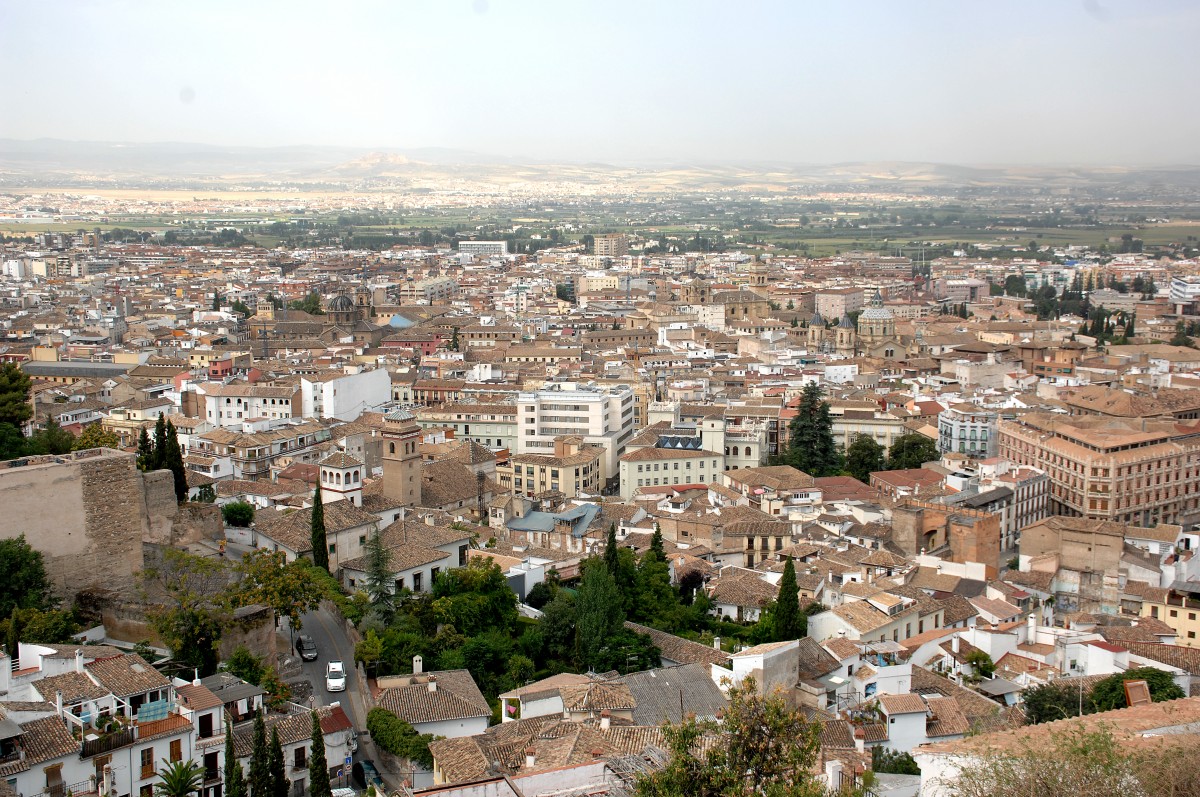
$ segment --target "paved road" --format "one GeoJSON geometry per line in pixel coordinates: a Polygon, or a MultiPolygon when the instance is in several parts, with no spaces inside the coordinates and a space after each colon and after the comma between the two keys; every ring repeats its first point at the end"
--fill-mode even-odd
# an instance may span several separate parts
{"type": "Polygon", "coordinates": [[[354,663],[354,650],[339,620],[328,611],[322,609],[302,616],[302,633],[310,635],[317,646],[318,658],[314,661],[302,663],[302,672],[312,683],[314,697],[317,705],[328,705],[334,702],[339,702],[357,729],[365,729],[366,711],[362,689],[354,663]],[[345,666],[347,675],[347,687],[345,692],[331,693],[325,689],[325,669],[328,662],[340,659],[345,666]]]}

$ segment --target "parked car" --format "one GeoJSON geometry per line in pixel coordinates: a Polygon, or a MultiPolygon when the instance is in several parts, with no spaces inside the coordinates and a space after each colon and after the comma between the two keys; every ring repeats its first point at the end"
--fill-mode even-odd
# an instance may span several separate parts
{"type": "Polygon", "coordinates": [[[304,661],[315,661],[318,657],[318,651],[315,643],[311,636],[304,634],[300,634],[296,641],[296,650],[300,657],[304,661]]]}
{"type": "Polygon", "coordinates": [[[346,687],[346,673],[342,661],[331,661],[327,664],[326,673],[326,685],[327,691],[332,692],[344,691],[346,687]]]}

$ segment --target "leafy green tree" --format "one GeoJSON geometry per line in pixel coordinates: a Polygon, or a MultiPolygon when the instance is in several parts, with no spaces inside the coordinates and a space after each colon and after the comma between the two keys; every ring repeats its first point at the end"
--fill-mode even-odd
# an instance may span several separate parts
{"type": "Polygon", "coordinates": [[[660,624],[664,618],[669,617],[680,605],[678,594],[671,584],[669,565],[651,548],[644,555],[637,569],[636,598],[632,603],[633,616],[640,621],[651,625],[660,624]]]}
{"type": "Polygon", "coordinates": [[[1145,680],[1149,688],[1151,700],[1157,702],[1179,699],[1187,696],[1168,672],[1152,667],[1140,667],[1113,674],[1095,684],[1091,691],[1090,698],[1095,711],[1101,712],[1125,707],[1127,703],[1124,687],[1125,682],[1132,680],[1145,680]]]}
{"type": "Polygon", "coordinates": [[[820,749],[820,723],[808,720],[800,711],[790,709],[779,695],[764,697],[757,694],[753,677],[729,690],[730,703],[722,722],[689,718],[678,725],[668,725],[663,728],[669,759],[662,769],[645,774],[637,781],[637,797],[683,797],[687,795],[705,795],[709,797],[741,797],[752,794],[774,797],[814,797],[825,794],[824,785],[813,773],[820,749]]]}
{"type": "Polygon", "coordinates": [[[972,667],[974,674],[977,679],[990,679],[995,671],[995,665],[991,657],[986,651],[977,648],[970,651],[965,658],[965,662],[972,667]]]}
{"type": "Polygon", "coordinates": [[[173,476],[173,485],[177,501],[181,503],[187,500],[189,490],[187,481],[186,470],[183,460],[181,448],[178,441],[177,432],[172,422],[168,420],[166,426],[167,448],[163,458],[163,467],[170,470],[173,476]]]}
{"type": "Polygon", "coordinates": [[[57,420],[50,417],[46,422],[45,428],[35,431],[28,441],[28,447],[32,453],[62,455],[74,450],[76,439],[71,433],[61,428],[57,420]]]}
{"type": "Polygon", "coordinates": [[[137,465],[140,470],[144,471],[148,471],[152,469],[155,458],[154,446],[147,430],[143,427],[140,432],[137,447],[137,465]]]}
{"type": "Polygon", "coordinates": [[[53,604],[53,589],[46,572],[42,553],[32,548],[23,534],[0,540],[0,572],[5,575],[0,581],[0,617],[7,617],[17,609],[49,609],[53,604]]]}
{"type": "Polygon", "coordinates": [[[391,564],[391,551],[383,542],[381,533],[377,530],[369,536],[365,547],[366,561],[366,590],[373,611],[385,625],[390,624],[395,615],[396,605],[394,590],[395,577],[391,564]]]}
{"type": "Polygon", "coordinates": [[[545,649],[550,656],[560,661],[569,661],[574,658],[576,651],[577,618],[578,614],[576,596],[566,591],[560,591],[543,609],[543,616],[539,625],[545,649]]]}
{"type": "Polygon", "coordinates": [[[20,431],[33,415],[33,409],[29,401],[31,386],[31,378],[15,364],[10,362],[0,365],[0,423],[10,424],[20,431]]]}
{"type": "Polygon", "coordinates": [[[415,763],[427,769],[433,769],[433,759],[428,745],[438,737],[427,734],[418,734],[411,724],[386,709],[376,707],[369,711],[367,717],[367,728],[375,744],[387,752],[415,763]]]}
{"type": "Polygon", "coordinates": [[[924,435],[917,433],[909,433],[896,438],[889,449],[887,467],[890,470],[917,468],[927,462],[939,459],[941,455],[935,442],[924,435]]]}
{"type": "Polygon", "coordinates": [[[223,797],[247,797],[247,787],[242,766],[235,753],[233,732],[231,723],[226,719],[225,726],[223,797]]]}
{"type": "Polygon", "coordinates": [[[223,669],[232,674],[253,685],[258,686],[262,680],[264,668],[261,658],[256,656],[243,645],[239,645],[225,662],[223,669]]]}
{"type": "Polygon", "coordinates": [[[1052,736],[1018,737],[1016,747],[985,751],[983,755],[966,757],[946,792],[951,797],[1058,797],[1077,794],[1092,797],[1142,797],[1193,794],[1200,785],[1194,754],[1181,755],[1173,747],[1159,747],[1139,753],[1118,741],[1109,725],[1094,730],[1070,729],[1052,736]]]}
{"type": "Polygon", "coordinates": [[[775,639],[779,641],[798,639],[803,636],[805,630],[802,626],[803,618],[800,613],[797,580],[793,561],[790,557],[786,560],[779,584],[779,589],[773,612],[773,619],[775,639]]]}
{"type": "Polygon", "coordinates": [[[255,712],[253,731],[253,741],[248,779],[249,797],[273,797],[270,768],[270,752],[267,737],[263,710],[255,712]]]}
{"type": "Polygon", "coordinates": [[[883,470],[886,464],[884,447],[878,443],[870,436],[863,434],[858,434],[846,450],[846,470],[855,478],[864,483],[869,483],[871,473],[883,470]]]}
{"type": "Polygon", "coordinates": [[[221,508],[222,516],[226,525],[244,528],[249,527],[253,522],[256,510],[253,504],[245,501],[237,501],[224,504],[221,508]]]}
{"type": "Polygon", "coordinates": [[[375,629],[368,629],[362,640],[355,645],[354,656],[355,662],[362,663],[368,671],[375,672],[378,665],[383,655],[383,643],[375,629]]]}
{"type": "Polygon", "coordinates": [[[284,756],[277,726],[272,726],[268,758],[268,769],[271,785],[271,797],[288,797],[291,789],[291,784],[286,774],[284,756]]]}
{"type": "Polygon", "coordinates": [[[314,563],[320,568],[329,571],[329,555],[324,516],[324,512],[321,491],[319,485],[314,489],[313,504],[311,518],[311,543],[314,563]]]}
{"type": "Polygon", "coordinates": [[[452,327],[452,335],[448,345],[449,350],[456,352],[460,350],[460,345],[459,331],[458,327],[452,327]]]}
{"type": "Polygon", "coordinates": [[[148,613],[151,624],[177,661],[185,667],[199,669],[203,677],[216,672],[218,660],[217,650],[223,627],[230,618],[230,568],[225,560],[200,556],[169,547],[163,551],[161,561],[141,573],[142,587],[153,607],[148,613]]]}
{"type": "Polygon", "coordinates": [[[607,568],[594,559],[584,561],[584,572],[576,601],[577,645],[583,665],[590,668],[599,663],[601,656],[600,652],[605,643],[621,630],[624,619],[621,597],[614,579],[607,568]]]}
{"type": "Polygon", "coordinates": [[[290,303],[289,308],[305,312],[311,315],[324,315],[324,310],[320,295],[315,292],[309,294],[303,299],[294,301],[290,303]]]}
{"type": "Polygon", "coordinates": [[[299,630],[303,625],[301,615],[318,608],[324,595],[323,589],[310,569],[296,562],[288,562],[284,551],[268,551],[263,548],[245,554],[238,566],[238,571],[242,577],[236,599],[242,605],[260,604],[270,607],[278,617],[286,617],[293,629],[299,630]]]}
{"type": "Polygon", "coordinates": [[[28,454],[28,441],[18,428],[9,423],[0,423],[0,461],[12,460],[28,454]]]}
{"type": "Polygon", "coordinates": [[[67,644],[73,642],[73,637],[81,630],[73,612],[68,610],[48,610],[44,611],[34,608],[14,609],[6,620],[0,622],[8,649],[16,651],[19,642],[54,644],[67,644]]]}
{"type": "Polygon", "coordinates": [[[216,499],[216,494],[213,485],[209,484],[205,484],[198,487],[195,500],[200,503],[214,503],[216,499]]]}
{"type": "Polygon", "coordinates": [[[1064,719],[1091,713],[1094,709],[1091,701],[1090,690],[1083,690],[1073,685],[1050,681],[1050,682],[1028,688],[1022,694],[1022,702],[1027,722],[1032,725],[1064,719]]]}
{"type": "Polygon", "coordinates": [[[172,762],[164,760],[163,767],[157,774],[161,782],[154,784],[154,794],[158,797],[189,797],[200,792],[204,777],[204,767],[193,760],[189,759],[172,762]]]}
{"type": "Polygon", "coordinates": [[[85,450],[95,448],[103,448],[120,449],[119,438],[115,433],[105,430],[100,423],[92,423],[85,427],[79,437],[74,441],[74,450],[85,450]]]}
{"type": "Polygon", "coordinates": [[[309,767],[311,780],[310,793],[311,797],[332,797],[329,775],[329,768],[326,757],[324,737],[320,724],[320,718],[315,710],[311,714],[312,723],[311,746],[311,759],[309,767]]]}
{"type": "Polygon", "coordinates": [[[891,749],[880,746],[871,748],[872,758],[872,772],[883,774],[921,775],[921,771],[915,760],[909,753],[891,749]]]}
{"type": "Polygon", "coordinates": [[[540,610],[555,597],[555,588],[545,581],[536,583],[529,591],[525,598],[525,603],[531,607],[540,610]]]}
{"type": "Polygon", "coordinates": [[[470,636],[493,630],[507,632],[514,628],[518,619],[516,595],[509,586],[503,572],[492,559],[472,558],[466,568],[457,568],[440,573],[433,583],[433,615],[439,622],[451,624],[458,632],[470,636]]]}
{"type": "Polygon", "coordinates": [[[804,386],[797,412],[789,426],[789,444],[783,455],[782,462],[815,477],[835,475],[842,471],[842,457],[833,437],[831,416],[828,402],[823,400],[823,390],[819,384],[811,382],[804,386]]]}
{"type": "Polygon", "coordinates": [[[283,708],[285,704],[291,697],[291,690],[287,683],[282,680],[273,666],[266,665],[260,686],[267,692],[266,703],[269,708],[277,710],[283,708]]]}
{"type": "Polygon", "coordinates": [[[251,317],[254,313],[245,303],[240,300],[235,300],[231,305],[231,311],[240,314],[244,317],[251,317]]]}

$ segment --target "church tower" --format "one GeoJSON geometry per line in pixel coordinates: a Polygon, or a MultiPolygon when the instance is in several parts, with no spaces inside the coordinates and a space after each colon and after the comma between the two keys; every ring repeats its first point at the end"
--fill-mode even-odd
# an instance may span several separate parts
{"type": "Polygon", "coordinates": [[[835,331],[836,338],[835,343],[837,353],[851,358],[855,353],[856,335],[855,326],[848,316],[844,314],[835,331]]]}
{"type": "Polygon", "coordinates": [[[820,313],[816,312],[809,323],[807,334],[809,349],[814,351],[820,350],[825,341],[826,323],[820,313]]]}
{"type": "Polygon", "coordinates": [[[354,457],[342,452],[335,452],[318,463],[322,502],[326,504],[344,500],[356,506],[362,506],[362,492],[365,469],[363,463],[354,457]]]}
{"type": "Polygon", "coordinates": [[[387,497],[401,502],[407,506],[416,506],[421,500],[421,460],[419,449],[421,430],[412,414],[403,408],[387,413],[384,419],[383,440],[383,492],[387,497]]]}
{"type": "Polygon", "coordinates": [[[877,289],[869,305],[860,316],[858,322],[859,337],[872,344],[881,342],[895,337],[895,320],[892,310],[884,306],[881,292],[877,289]]]}

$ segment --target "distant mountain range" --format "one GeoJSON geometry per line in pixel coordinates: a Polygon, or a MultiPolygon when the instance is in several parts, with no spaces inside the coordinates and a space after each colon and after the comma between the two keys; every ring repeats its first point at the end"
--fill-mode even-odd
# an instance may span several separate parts
{"type": "Polygon", "coordinates": [[[710,164],[691,162],[620,164],[588,163],[532,163],[461,150],[437,148],[382,150],[325,146],[237,147],[169,142],[151,144],[0,139],[0,188],[103,185],[133,188],[168,183],[245,186],[259,184],[322,187],[342,185],[426,183],[447,178],[502,184],[557,181],[584,185],[616,182],[635,189],[672,191],[725,189],[772,190],[809,186],[838,186],[924,192],[936,188],[1104,188],[1191,193],[1200,189],[1200,167],[1077,167],[967,166],[914,162],[852,162],[821,165],[777,162],[733,164],[710,164]]]}

